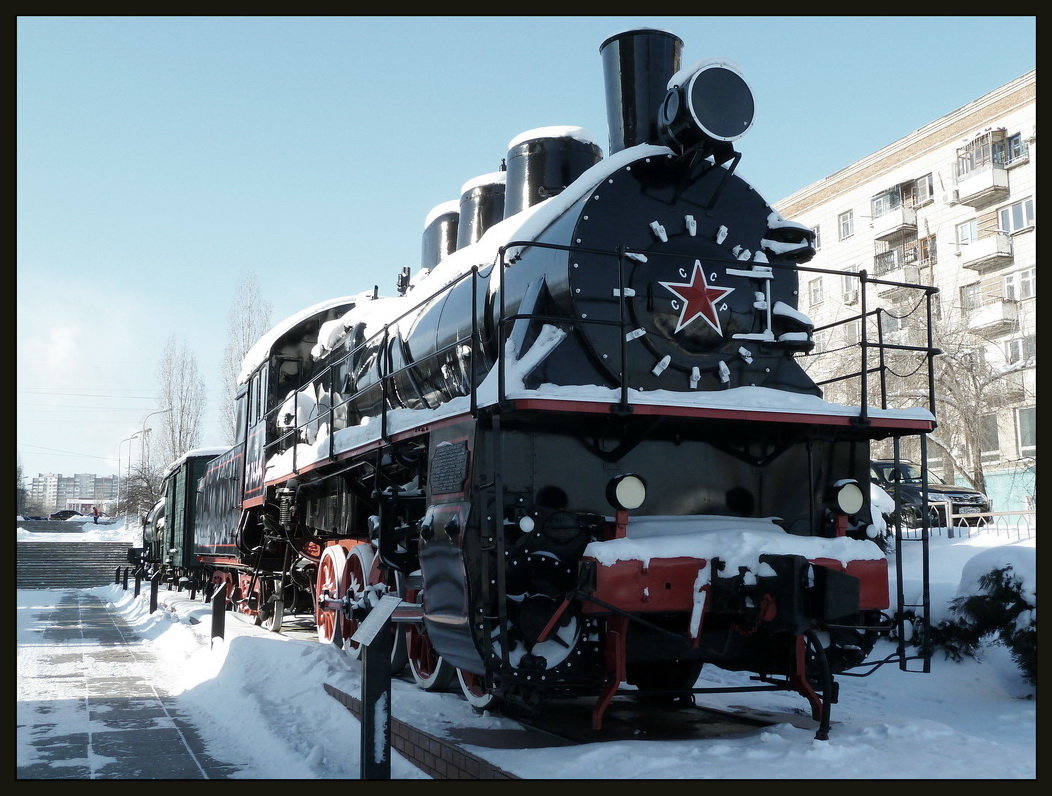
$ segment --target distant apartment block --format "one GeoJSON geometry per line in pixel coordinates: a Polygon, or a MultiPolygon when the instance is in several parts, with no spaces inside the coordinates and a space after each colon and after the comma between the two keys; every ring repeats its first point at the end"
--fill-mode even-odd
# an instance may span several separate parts
{"type": "Polygon", "coordinates": [[[101,507],[116,504],[118,493],[118,476],[99,477],[92,473],[80,473],[70,476],[60,474],[48,473],[35,475],[29,486],[29,496],[48,513],[63,509],[70,508],[80,511],[86,506],[98,505],[101,507]]]}
{"type": "MultiPolygon", "coordinates": [[[[979,341],[988,367],[998,369],[997,406],[975,407],[982,437],[980,454],[995,511],[1032,508],[1035,498],[1036,450],[1036,71],[1027,74],[938,119],[873,154],[783,199],[776,208],[783,216],[816,229],[818,254],[806,265],[836,271],[842,275],[800,273],[800,308],[820,327],[860,315],[859,272],[864,270],[869,278],[935,286],[933,323],[944,340],[956,331],[979,341]]],[[[884,342],[915,343],[909,313],[917,302],[902,289],[872,285],[866,290],[867,312],[882,307],[879,333],[884,342]]],[[[836,339],[815,338],[820,349],[857,346],[863,327],[856,321],[846,323],[836,339]]],[[[956,449],[949,457],[928,446],[933,469],[956,480],[952,460],[965,461],[974,452],[956,449]]],[[[867,340],[875,339],[874,330],[867,327],[867,340]]]]}

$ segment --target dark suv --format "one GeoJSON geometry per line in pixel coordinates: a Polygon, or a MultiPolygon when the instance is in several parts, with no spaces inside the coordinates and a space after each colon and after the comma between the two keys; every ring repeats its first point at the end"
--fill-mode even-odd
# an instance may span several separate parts
{"type": "Polygon", "coordinates": [[[49,520],[67,520],[73,518],[71,517],[83,516],[81,513],[74,510],[67,509],[65,510],[61,510],[51,514],[48,517],[49,520]]]}
{"type": "MultiPolygon", "coordinates": [[[[903,526],[918,527],[922,524],[922,482],[920,465],[901,460],[897,466],[893,460],[872,460],[871,465],[871,476],[873,481],[894,499],[897,482],[902,510],[903,526]]],[[[947,484],[938,476],[929,471],[927,487],[931,525],[943,527],[947,525],[944,502],[950,501],[953,515],[978,515],[991,512],[991,504],[987,496],[974,488],[947,484]]],[[[971,518],[967,517],[957,517],[953,522],[958,523],[962,520],[970,524],[979,523],[980,517],[971,518]]]]}

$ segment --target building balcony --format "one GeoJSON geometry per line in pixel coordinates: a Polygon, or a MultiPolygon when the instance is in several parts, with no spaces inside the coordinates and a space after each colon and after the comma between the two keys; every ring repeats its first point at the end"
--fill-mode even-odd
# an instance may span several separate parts
{"type": "Polygon", "coordinates": [[[1018,328],[1017,303],[1013,301],[999,300],[980,306],[972,311],[968,319],[968,329],[986,334],[1003,334],[1013,331],[1018,328]]]}
{"type": "MultiPolygon", "coordinates": [[[[917,250],[915,246],[901,247],[896,248],[876,254],[873,260],[873,274],[879,277],[889,276],[901,270],[910,265],[917,263],[917,250]]],[[[902,274],[895,274],[896,278],[902,274]]]]}
{"type": "Polygon", "coordinates": [[[1005,375],[1001,382],[1005,391],[1005,398],[1010,401],[1021,401],[1025,399],[1027,392],[1026,374],[1021,371],[1016,371],[1005,375]]]}
{"type": "Polygon", "coordinates": [[[908,232],[916,232],[917,226],[917,216],[915,208],[900,206],[890,211],[872,219],[873,234],[875,239],[886,240],[897,238],[908,232]]]}
{"type": "Polygon", "coordinates": [[[1012,241],[1011,236],[1003,232],[998,232],[993,235],[979,238],[966,245],[962,246],[958,251],[961,259],[961,267],[972,269],[981,273],[1003,267],[1012,263],[1013,259],[1012,241]]]}
{"type": "Polygon", "coordinates": [[[962,177],[958,177],[956,185],[957,198],[960,203],[975,207],[979,207],[1009,195],[1008,171],[1002,165],[991,165],[991,166],[970,172],[962,177]]]}
{"type": "MultiPolygon", "coordinates": [[[[922,281],[920,266],[916,264],[909,264],[892,273],[888,274],[880,278],[912,285],[920,285],[922,281]]],[[[877,285],[877,295],[886,300],[895,300],[908,295],[921,295],[915,288],[898,285],[877,285]]]]}

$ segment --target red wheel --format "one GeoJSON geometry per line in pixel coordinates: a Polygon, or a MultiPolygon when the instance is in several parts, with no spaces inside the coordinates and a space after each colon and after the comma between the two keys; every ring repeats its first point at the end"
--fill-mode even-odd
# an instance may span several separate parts
{"type": "Polygon", "coordinates": [[[255,578],[251,574],[243,573],[237,574],[233,594],[233,610],[238,613],[253,617],[255,624],[260,625],[260,610],[269,595],[268,584],[263,576],[257,574],[255,578]]]}
{"type": "MultiPolygon", "coordinates": [[[[362,597],[369,582],[369,574],[372,568],[374,557],[372,546],[368,543],[362,543],[351,548],[346,560],[345,575],[346,591],[352,602],[356,601],[362,597]]],[[[351,641],[351,637],[359,626],[358,620],[344,617],[342,629],[344,642],[344,647],[352,657],[357,658],[361,656],[361,646],[356,642],[351,641]]]]}
{"type": "Polygon", "coordinates": [[[332,545],[325,548],[319,562],[316,588],[315,613],[318,637],[322,643],[332,643],[336,635],[336,624],[340,615],[334,611],[321,609],[320,602],[326,590],[332,598],[342,597],[346,590],[346,551],[340,545],[332,545]]]}
{"type": "Polygon", "coordinates": [[[249,584],[251,589],[248,593],[248,598],[243,604],[243,611],[254,617],[254,622],[257,626],[262,625],[266,613],[270,611],[269,601],[272,590],[270,579],[258,574],[253,582],[249,584]]]}
{"type": "Polygon", "coordinates": [[[456,672],[458,681],[462,692],[465,698],[473,708],[480,711],[492,707],[496,700],[495,696],[487,690],[483,676],[457,668],[456,672]]]}
{"type": "MultiPolygon", "coordinates": [[[[374,585],[382,583],[386,585],[386,594],[395,594],[404,598],[402,583],[400,574],[393,570],[386,569],[379,555],[375,555],[373,559],[369,574],[369,584],[374,585]]],[[[395,622],[392,646],[390,668],[393,676],[400,674],[404,669],[408,661],[406,635],[399,625],[395,622]]]]}
{"type": "Polygon", "coordinates": [[[233,578],[229,573],[217,571],[212,573],[213,595],[225,586],[225,603],[224,610],[230,610],[236,606],[235,599],[236,586],[233,578]]]}
{"type": "MultiPolygon", "coordinates": [[[[417,686],[426,691],[441,691],[448,687],[455,673],[454,667],[443,659],[432,646],[423,624],[418,625],[409,625],[405,633],[409,668],[417,686]]],[[[406,599],[410,601],[416,601],[415,593],[409,592],[406,599]]]]}

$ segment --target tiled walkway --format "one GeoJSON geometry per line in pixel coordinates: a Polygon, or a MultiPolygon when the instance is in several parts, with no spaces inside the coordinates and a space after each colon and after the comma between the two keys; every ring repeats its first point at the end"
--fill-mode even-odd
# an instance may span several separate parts
{"type": "Polygon", "coordinates": [[[18,779],[221,779],[235,775],[239,767],[210,758],[193,726],[180,713],[174,700],[150,680],[154,659],[119,615],[109,610],[104,602],[84,590],[67,590],[51,614],[37,625],[41,644],[19,643],[17,690],[18,779]],[[83,730],[67,732],[72,726],[83,730]]]}

